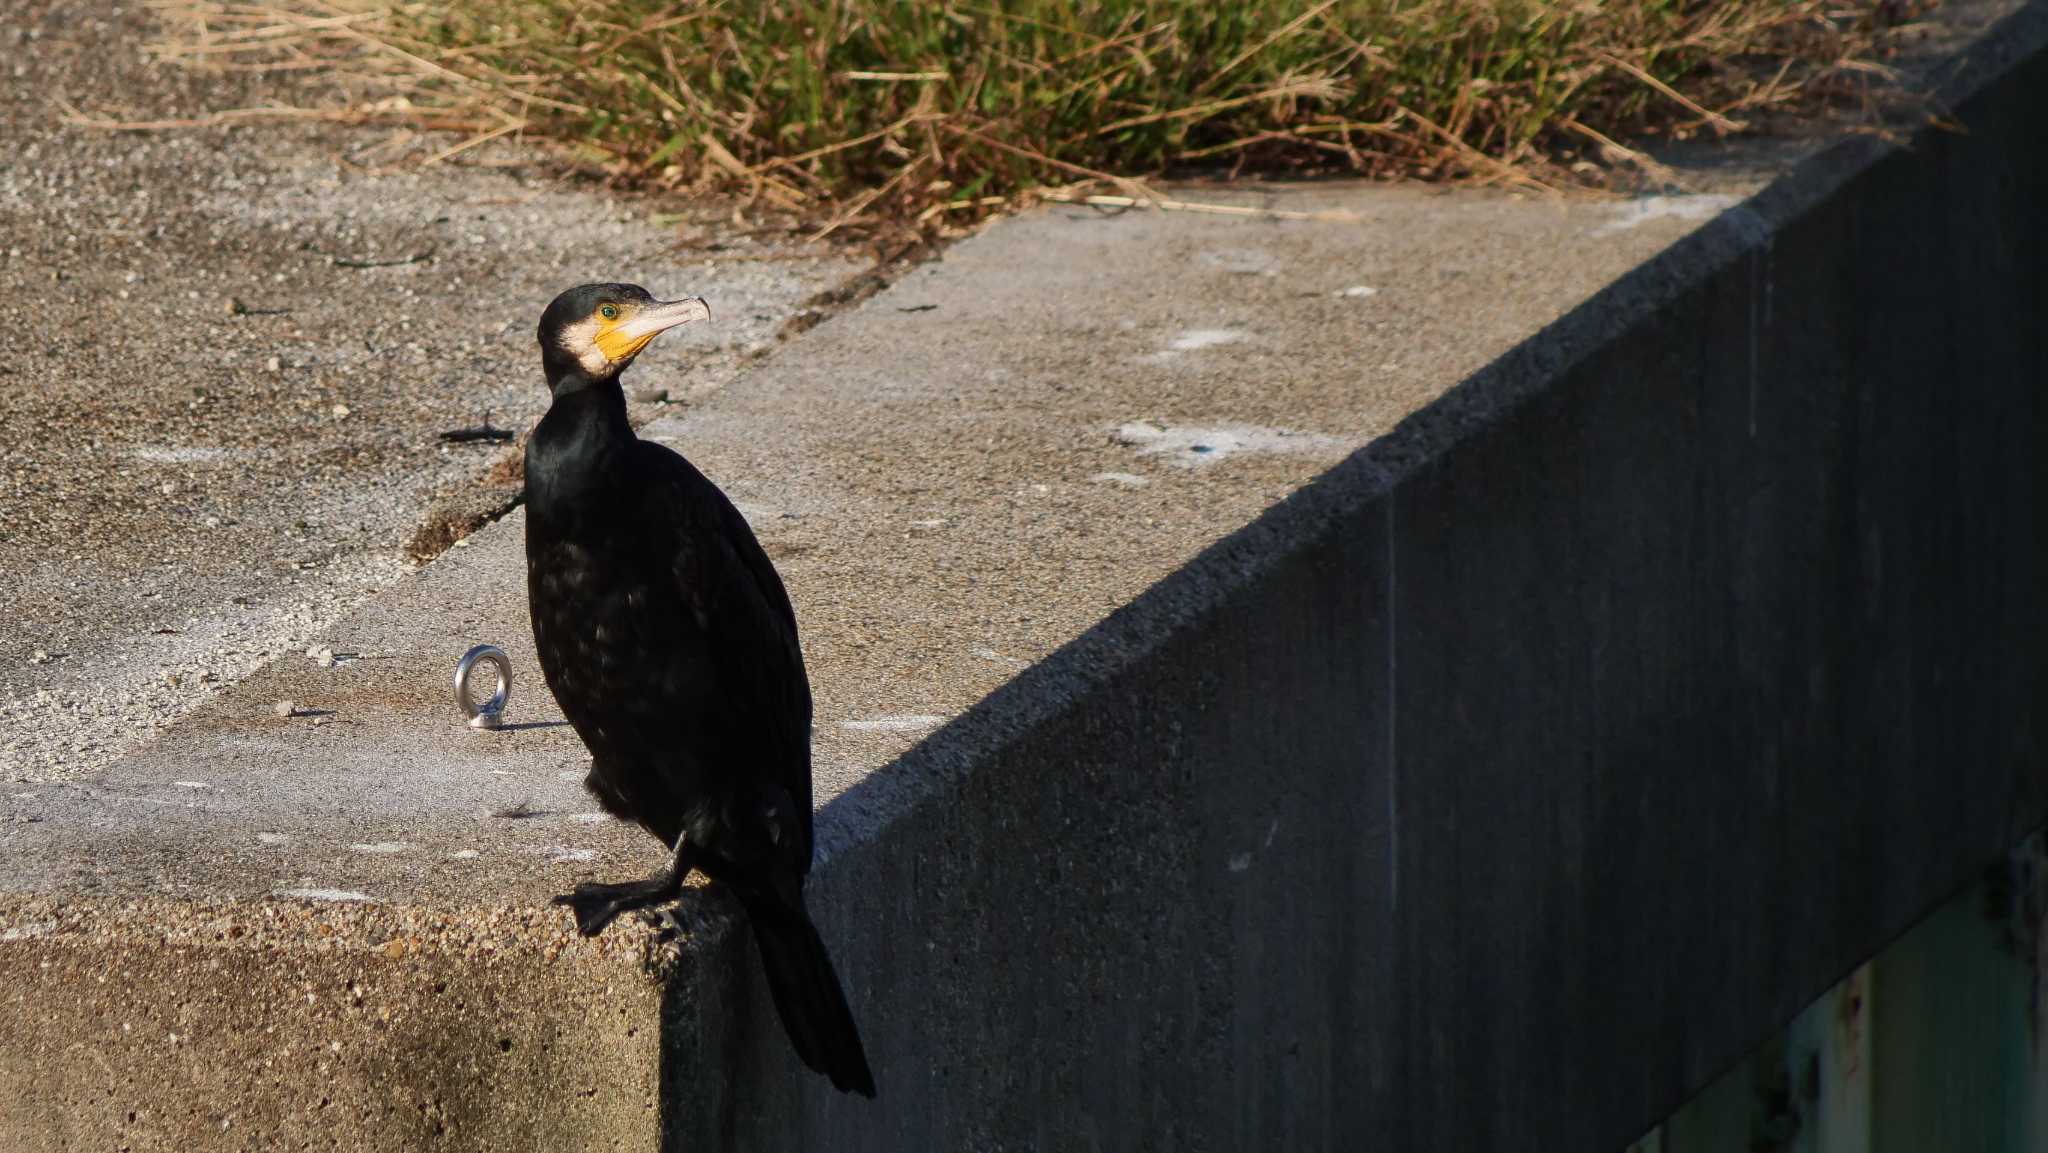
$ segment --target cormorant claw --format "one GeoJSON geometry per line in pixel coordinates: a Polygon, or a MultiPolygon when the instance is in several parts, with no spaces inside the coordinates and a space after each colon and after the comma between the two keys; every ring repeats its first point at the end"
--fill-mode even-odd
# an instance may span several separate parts
{"type": "Polygon", "coordinates": [[[587,937],[597,936],[621,913],[659,903],[675,895],[675,884],[666,876],[640,881],[621,884],[581,883],[571,892],[553,897],[552,904],[568,906],[573,911],[579,933],[587,937]]]}

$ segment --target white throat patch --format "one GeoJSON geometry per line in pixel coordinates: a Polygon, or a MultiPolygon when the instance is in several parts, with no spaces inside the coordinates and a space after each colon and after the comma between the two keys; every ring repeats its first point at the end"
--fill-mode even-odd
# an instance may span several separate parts
{"type": "Polygon", "coordinates": [[[597,345],[596,338],[601,329],[601,323],[594,315],[563,328],[558,338],[559,348],[576,359],[586,375],[595,378],[606,376],[614,366],[597,345]]]}

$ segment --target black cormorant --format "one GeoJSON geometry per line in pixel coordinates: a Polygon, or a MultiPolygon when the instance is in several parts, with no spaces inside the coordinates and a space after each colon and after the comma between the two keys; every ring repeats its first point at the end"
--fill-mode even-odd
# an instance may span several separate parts
{"type": "Polygon", "coordinates": [[[693,866],[735,894],[749,916],[777,1011],[801,1059],[842,1090],[874,1096],[874,1081],[836,973],[804,906],[803,887],[812,860],[811,699],[791,605],[778,575],[742,516],[720,490],[679,454],[633,434],[618,376],[657,334],[710,314],[698,298],[662,303],[637,285],[592,284],[565,291],[546,308],[537,330],[552,401],[525,450],[530,619],[545,680],[594,759],[586,784],[609,813],[642,826],[672,849],[669,865],[644,881],[583,885],[556,900],[573,908],[580,932],[594,936],[621,912],[669,901],[693,866]]]}

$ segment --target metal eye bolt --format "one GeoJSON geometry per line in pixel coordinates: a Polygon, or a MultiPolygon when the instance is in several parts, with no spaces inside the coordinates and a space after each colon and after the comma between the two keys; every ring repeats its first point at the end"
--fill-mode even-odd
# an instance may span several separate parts
{"type": "Polygon", "coordinates": [[[470,728],[485,730],[501,728],[503,722],[502,715],[509,701],[512,685],[512,667],[506,652],[493,644],[478,644],[463,655],[455,670],[454,687],[456,702],[467,718],[470,728]],[[471,678],[476,667],[483,662],[493,666],[497,681],[496,689],[490,698],[481,704],[476,703],[473,697],[471,678]]]}

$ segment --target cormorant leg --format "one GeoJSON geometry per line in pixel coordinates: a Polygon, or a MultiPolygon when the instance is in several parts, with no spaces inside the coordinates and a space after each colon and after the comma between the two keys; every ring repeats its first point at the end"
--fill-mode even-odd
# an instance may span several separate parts
{"type": "Polygon", "coordinates": [[[597,936],[619,913],[662,903],[677,895],[690,868],[684,835],[679,835],[667,866],[644,880],[615,884],[582,882],[570,893],[553,897],[553,904],[569,906],[573,910],[579,932],[585,936],[597,936]]]}

